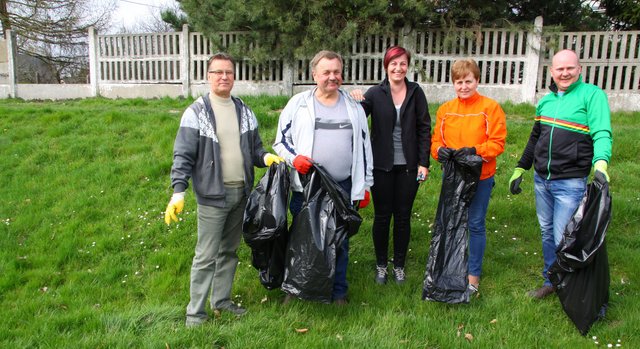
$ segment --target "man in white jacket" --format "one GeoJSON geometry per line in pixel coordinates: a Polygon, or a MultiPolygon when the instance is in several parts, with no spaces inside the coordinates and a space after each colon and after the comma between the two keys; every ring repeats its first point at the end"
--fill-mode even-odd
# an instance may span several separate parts
{"type": "MultiPolygon", "coordinates": [[[[365,207],[369,200],[369,188],[373,185],[371,148],[367,120],[361,105],[350,97],[345,91],[341,90],[343,62],[340,55],[331,51],[319,51],[311,62],[312,74],[317,86],[311,90],[297,94],[290,99],[280,116],[276,138],[273,148],[287,163],[297,170],[292,172],[292,196],[289,208],[294,216],[300,212],[303,203],[302,188],[299,174],[306,174],[312,166],[312,161],[322,165],[333,178],[350,196],[352,201],[360,201],[360,207],[365,207]]],[[[348,262],[348,238],[337,251],[335,279],[332,295],[333,302],[340,305],[346,304],[347,288],[346,274],[348,262]]],[[[286,301],[291,298],[288,294],[286,301]]]]}

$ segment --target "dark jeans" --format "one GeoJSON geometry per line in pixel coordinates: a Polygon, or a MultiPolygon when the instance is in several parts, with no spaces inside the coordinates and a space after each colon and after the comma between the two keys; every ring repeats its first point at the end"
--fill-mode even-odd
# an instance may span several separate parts
{"type": "Polygon", "coordinates": [[[393,254],[393,260],[394,266],[404,268],[411,232],[410,220],[412,208],[419,184],[416,179],[417,169],[408,171],[405,165],[397,166],[388,172],[383,170],[373,170],[374,184],[372,190],[375,217],[372,232],[377,265],[386,266],[388,258],[389,233],[392,216],[393,218],[393,239],[394,243],[393,254]]]}
{"type": "MultiPolygon", "coordinates": [[[[346,277],[348,262],[349,240],[347,236],[336,252],[336,263],[335,276],[332,294],[332,300],[344,299],[347,295],[348,285],[346,277]]],[[[304,200],[304,196],[302,192],[297,192],[293,191],[290,201],[290,210],[293,216],[294,220],[296,216],[301,210],[304,200]]],[[[351,178],[350,178],[338,183],[350,196],[351,190],[351,178]]]]}

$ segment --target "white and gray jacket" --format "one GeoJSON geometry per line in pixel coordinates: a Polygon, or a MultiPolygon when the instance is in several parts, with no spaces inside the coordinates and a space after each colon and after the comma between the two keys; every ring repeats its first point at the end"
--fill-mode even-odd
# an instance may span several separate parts
{"type": "MultiPolygon", "coordinates": [[[[215,118],[210,103],[209,94],[200,97],[186,109],[182,116],[180,126],[174,143],[173,164],[171,171],[171,184],[175,192],[184,192],[188,186],[188,180],[192,179],[193,188],[198,204],[219,207],[225,207],[225,190],[223,181],[220,150],[220,146],[216,132],[215,118]]],[[[235,106],[240,132],[240,147],[243,158],[244,168],[244,187],[246,195],[250,194],[254,181],[254,166],[265,167],[264,158],[265,152],[258,130],[258,121],[252,110],[240,99],[232,96],[232,100],[235,106]]]]}
{"type": "MultiPolygon", "coordinates": [[[[297,155],[304,155],[310,157],[313,149],[315,125],[314,98],[315,89],[294,95],[287,104],[280,115],[276,137],[273,147],[274,151],[286,161],[292,167],[293,161],[297,155]]],[[[372,169],[373,169],[371,146],[366,115],[360,104],[354,100],[344,90],[338,90],[347,104],[348,115],[353,128],[353,158],[351,172],[352,187],[350,195],[353,201],[364,199],[365,192],[373,185],[372,169]]],[[[291,171],[291,185],[293,191],[302,191],[302,185],[297,171],[291,171]]]]}

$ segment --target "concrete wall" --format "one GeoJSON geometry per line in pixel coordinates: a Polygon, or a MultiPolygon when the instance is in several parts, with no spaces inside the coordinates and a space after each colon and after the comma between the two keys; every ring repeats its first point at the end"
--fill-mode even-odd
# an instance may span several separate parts
{"type": "MultiPolygon", "coordinates": [[[[607,92],[608,99],[611,111],[640,111],[640,93],[615,93],[607,92]]],[[[542,97],[548,93],[548,91],[543,92],[538,92],[536,95],[536,102],[540,100],[542,97]]]]}
{"type": "Polygon", "coordinates": [[[92,97],[90,85],[86,84],[16,84],[16,93],[18,97],[27,100],[58,100],[82,98],[87,98],[92,97]]]}
{"type": "MultiPolygon", "coordinates": [[[[290,95],[290,91],[286,87],[284,83],[272,82],[258,82],[236,81],[235,80],[232,94],[237,96],[250,95],[270,95],[274,96],[281,95],[290,95]]],[[[210,85],[207,83],[195,83],[191,85],[191,96],[200,96],[210,91],[210,85]]]]}
{"type": "MultiPolygon", "coordinates": [[[[151,98],[191,96],[199,96],[209,91],[209,85],[202,79],[191,81],[189,64],[184,62],[197,61],[206,55],[184,52],[181,63],[181,74],[184,78],[180,82],[170,81],[161,81],[150,83],[140,83],[124,81],[114,82],[101,80],[100,73],[97,41],[98,35],[91,29],[89,35],[91,78],[90,84],[15,84],[15,63],[11,54],[15,49],[15,35],[7,30],[7,39],[0,38],[0,98],[15,97],[30,100],[52,100],[82,98],[98,96],[109,98],[151,98]]],[[[547,69],[537,64],[540,60],[538,46],[540,33],[537,31],[528,37],[527,54],[523,61],[526,68],[522,84],[481,83],[478,89],[481,93],[502,103],[509,101],[516,103],[535,103],[548,92],[535,84],[540,78],[540,69],[547,69]]],[[[298,68],[284,64],[282,81],[268,81],[236,80],[233,95],[290,95],[313,88],[311,77],[295,78],[298,68]]],[[[636,88],[629,91],[607,91],[611,108],[615,111],[620,110],[640,111],[640,93],[636,88]]],[[[436,81],[418,81],[425,92],[430,103],[441,103],[456,97],[452,85],[443,79],[436,81]]],[[[374,83],[374,79],[364,80],[368,84],[347,84],[343,87],[348,90],[359,88],[365,90],[374,83]]],[[[188,30],[185,26],[181,35],[181,47],[187,47],[188,30]]],[[[452,60],[456,57],[437,55],[433,59],[447,59],[452,60]]],[[[535,26],[537,30],[542,30],[542,22],[536,19],[535,26]]],[[[636,31],[622,34],[635,37],[636,31]]],[[[426,60],[432,59],[427,55],[426,60]]]]}
{"type": "Polygon", "coordinates": [[[100,96],[113,99],[118,98],[151,98],[172,97],[174,98],[182,95],[182,86],[178,84],[148,84],[144,85],[134,84],[102,84],[98,86],[100,96]]]}
{"type": "MultiPolygon", "coordinates": [[[[99,86],[99,95],[108,98],[159,98],[166,97],[175,98],[183,96],[181,84],[104,84],[99,86]]],[[[92,97],[90,84],[16,84],[16,93],[18,97],[27,100],[56,100],[92,97]]],[[[236,82],[232,93],[237,96],[250,95],[288,95],[284,84],[274,83],[264,83],[236,82]]],[[[486,86],[481,84],[478,88],[479,92],[502,103],[509,101],[515,103],[522,103],[529,102],[521,100],[521,91],[512,87],[486,86]]],[[[608,93],[610,106],[612,111],[640,111],[640,93],[608,93]]],[[[452,84],[420,84],[430,103],[442,103],[456,97],[452,84]]],[[[205,83],[191,84],[191,95],[196,97],[209,92],[209,85],[205,83]]],[[[0,98],[7,98],[11,93],[9,85],[0,83],[0,98]]],[[[293,94],[311,89],[315,85],[293,85],[293,94]]],[[[373,85],[359,85],[347,84],[342,87],[349,91],[355,88],[365,90],[373,85]]],[[[536,93],[536,102],[545,95],[546,91],[536,93]]]]}

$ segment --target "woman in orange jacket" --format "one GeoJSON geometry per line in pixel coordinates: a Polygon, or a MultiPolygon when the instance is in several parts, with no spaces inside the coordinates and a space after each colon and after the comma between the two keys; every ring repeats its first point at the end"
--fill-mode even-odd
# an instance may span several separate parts
{"type": "Polygon", "coordinates": [[[444,162],[460,153],[467,154],[476,154],[484,159],[479,183],[475,194],[470,204],[468,213],[469,241],[469,291],[474,294],[478,290],[486,241],[486,215],[491,192],[494,185],[494,176],[496,169],[496,157],[503,152],[507,133],[505,113],[497,102],[490,98],[480,95],[477,91],[480,75],[480,70],[476,62],[472,59],[463,59],[455,61],[451,69],[451,76],[457,97],[441,105],[437,111],[434,132],[432,137],[431,152],[432,157],[440,162],[444,162]]]}

